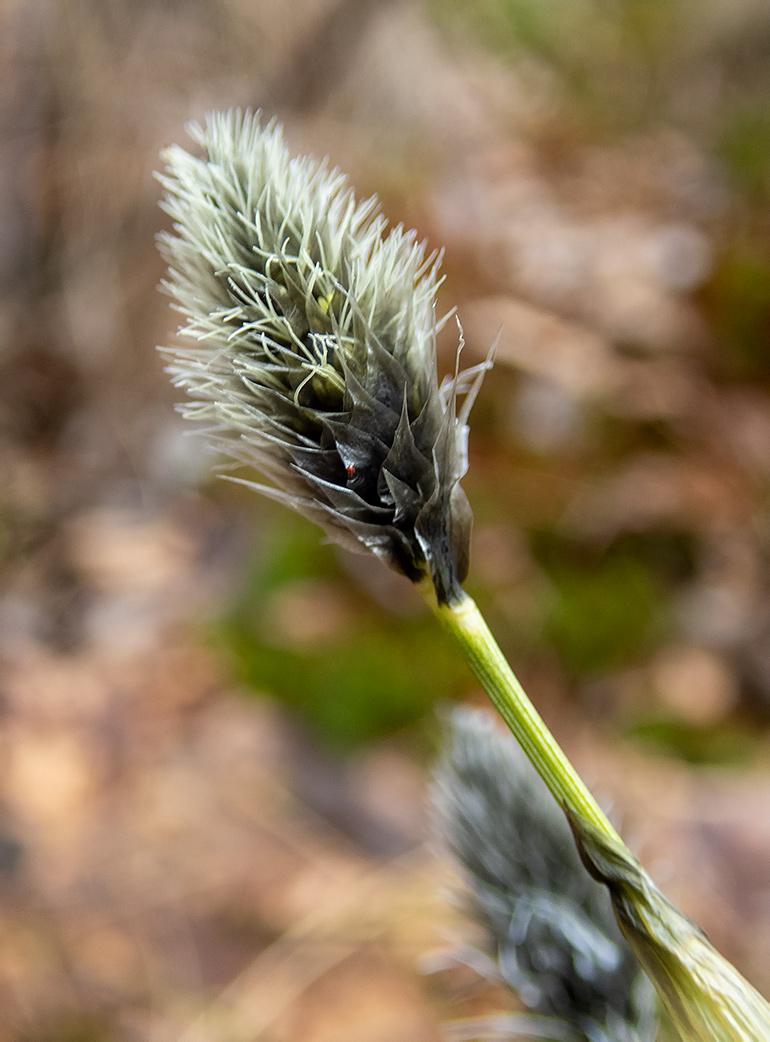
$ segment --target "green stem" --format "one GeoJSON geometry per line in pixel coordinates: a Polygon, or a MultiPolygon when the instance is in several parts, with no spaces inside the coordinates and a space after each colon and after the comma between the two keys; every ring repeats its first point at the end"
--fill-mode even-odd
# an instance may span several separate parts
{"type": "Polygon", "coordinates": [[[454,638],[467,662],[502,717],[551,792],[561,806],[569,809],[573,814],[586,819],[614,842],[623,842],[569,761],[537,712],[507,662],[474,601],[464,592],[451,604],[438,603],[430,584],[421,585],[421,591],[444,628],[454,638]]]}
{"type": "Polygon", "coordinates": [[[462,654],[554,797],[567,813],[586,868],[609,889],[619,926],[655,986],[683,1040],[690,1042],[757,1042],[770,1039],[770,1006],[708,942],[698,927],[663,896],[620,838],[554,739],[511,670],[474,601],[460,589],[451,604],[438,602],[431,583],[423,583],[420,590],[446,631],[454,638],[462,654]]]}

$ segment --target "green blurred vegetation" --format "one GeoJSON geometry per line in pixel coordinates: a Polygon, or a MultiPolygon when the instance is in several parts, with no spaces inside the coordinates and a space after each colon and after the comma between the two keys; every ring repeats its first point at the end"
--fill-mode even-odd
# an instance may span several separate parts
{"type": "Polygon", "coordinates": [[[768,195],[770,166],[767,52],[770,48],[770,31],[765,20],[755,16],[755,32],[747,34],[745,25],[753,23],[750,4],[733,20],[719,4],[705,5],[693,0],[431,0],[430,7],[438,23],[451,30],[471,31],[481,45],[516,64],[533,60],[550,73],[554,122],[581,127],[584,132],[603,134],[612,142],[620,135],[668,120],[676,128],[699,135],[723,159],[745,189],[768,195]]]}
{"type": "Polygon", "coordinates": [[[749,200],[760,203],[770,195],[770,103],[765,99],[759,99],[754,103],[737,104],[727,120],[723,120],[716,137],[715,152],[726,163],[749,200]]]}
{"type": "Polygon", "coordinates": [[[675,718],[662,715],[648,715],[635,721],[626,732],[628,736],[651,748],[665,751],[690,764],[697,765],[740,766],[748,762],[756,744],[756,733],[744,722],[732,722],[728,727],[721,723],[717,726],[697,727],[675,718]]]}
{"type": "Polygon", "coordinates": [[[56,1019],[32,1032],[25,1032],[18,1036],[20,1042],[107,1042],[115,1036],[107,1019],[85,1014],[73,1014],[66,1017],[56,1019]]]}
{"type": "Polygon", "coordinates": [[[666,75],[687,52],[688,13],[692,5],[682,0],[471,0],[431,0],[437,20],[452,27],[471,26],[480,42],[494,52],[514,59],[526,57],[542,63],[555,78],[562,92],[560,119],[568,112],[597,129],[609,132],[634,126],[644,119],[666,98],[666,75]]]}
{"type": "MultiPolygon", "coordinates": [[[[713,355],[712,368],[719,377],[734,381],[749,381],[766,384],[770,381],[770,238],[754,234],[730,244],[721,257],[706,294],[706,310],[710,315],[719,348],[713,355]]],[[[770,173],[770,151],[768,151],[766,170],[770,173]]]]}
{"type": "Polygon", "coordinates": [[[532,551],[549,579],[542,605],[542,635],[546,645],[554,649],[568,675],[577,679],[621,668],[636,661],[670,630],[670,593],[693,568],[693,546],[688,533],[667,531],[624,534],[605,547],[566,537],[553,531],[541,531],[532,533],[532,551]]]}
{"type": "Polygon", "coordinates": [[[285,704],[331,748],[342,752],[413,725],[438,701],[460,694],[468,683],[452,649],[446,644],[431,615],[419,604],[406,615],[395,615],[351,587],[341,568],[337,551],[324,544],[317,528],[286,510],[261,529],[258,543],[235,598],[219,625],[216,637],[233,663],[236,676],[250,689],[273,696],[285,704]],[[283,593],[320,583],[321,602],[309,608],[334,613],[340,599],[346,603],[339,621],[317,639],[306,642],[275,639],[272,620],[283,593]]]}

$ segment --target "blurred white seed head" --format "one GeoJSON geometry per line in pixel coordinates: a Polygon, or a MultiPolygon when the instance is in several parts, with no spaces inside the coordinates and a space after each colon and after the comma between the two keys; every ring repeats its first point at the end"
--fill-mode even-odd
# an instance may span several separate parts
{"type": "Polygon", "coordinates": [[[312,519],[346,548],[372,551],[415,581],[430,574],[441,602],[455,597],[466,572],[471,513],[459,481],[466,469],[467,417],[485,365],[438,386],[435,351],[438,258],[400,226],[387,233],[375,198],[357,202],[343,175],[308,157],[292,158],[284,146],[279,123],[261,124],[258,114],[232,112],[211,114],[205,127],[190,127],[205,156],[197,158],[175,145],[164,152],[163,206],[174,219],[174,232],[160,236],[160,248],[170,267],[164,286],[185,318],[178,345],[167,349],[173,381],[191,397],[182,414],[202,424],[212,442],[234,461],[251,465],[272,484],[247,483],[312,519]],[[466,393],[461,411],[456,410],[457,394],[466,393]]]}
{"type": "MultiPolygon", "coordinates": [[[[469,886],[468,909],[486,933],[485,963],[470,957],[471,964],[482,965],[497,981],[514,990],[537,1017],[531,1033],[543,1037],[582,1042],[652,1042],[656,1034],[654,991],[617,927],[608,893],[585,871],[563,815],[511,735],[496,728],[491,713],[461,709],[453,712],[444,759],[437,772],[434,796],[441,837],[459,863],[469,886]]],[[[513,1018],[512,1031],[493,1037],[512,1038],[528,1034],[522,1018],[513,1018]]],[[[455,1033],[453,1038],[480,1037],[455,1033]]]]}

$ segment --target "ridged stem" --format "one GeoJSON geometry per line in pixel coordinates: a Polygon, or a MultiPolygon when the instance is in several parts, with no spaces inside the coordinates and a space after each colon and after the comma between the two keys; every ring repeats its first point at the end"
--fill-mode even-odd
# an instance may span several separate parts
{"type": "Polygon", "coordinates": [[[615,843],[623,842],[563,752],[532,704],[506,660],[473,599],[461,590],[451,604],[438,602],[428,583],[421,585],[421,591],[444,628],[453,638],[473,672],[558,803],[575,815],[587,820],[615,843]]]}

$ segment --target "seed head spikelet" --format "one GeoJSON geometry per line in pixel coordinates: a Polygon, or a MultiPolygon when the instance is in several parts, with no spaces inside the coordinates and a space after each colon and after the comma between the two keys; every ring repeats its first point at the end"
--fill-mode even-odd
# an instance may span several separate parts
{"type": "Polygon", "coordinates": [[[459,482],[466,469],[467,416],[485,365],[458,375],[440,387],[437,379],[435,298],[439,283],[439,258],[401,226],[388,231],[374,197],[358,203],[344,176],[315,159],[289,156],[276,121],[263,126],[257,114],[233,112],[210,115],[205,127],[189,128],[205,155],[200,159],[175,146],[165,150],[164,207],[175,221],[173,233],[160,236],[160,247],[170,266],[165,286],[187,321],[178,333],[195,345],[166,348],[174,383],[190,395],[182,414],[203,426],[212,442],[233,460],[253,467],[272,484],[246,483],[300,511],[348,549],[370,550],[415,581],[429,574],[441,602],[451,601],[466,573],[471,512],[459,482]],[[458,414],[457,394],[467,394],[458,414]]]}

